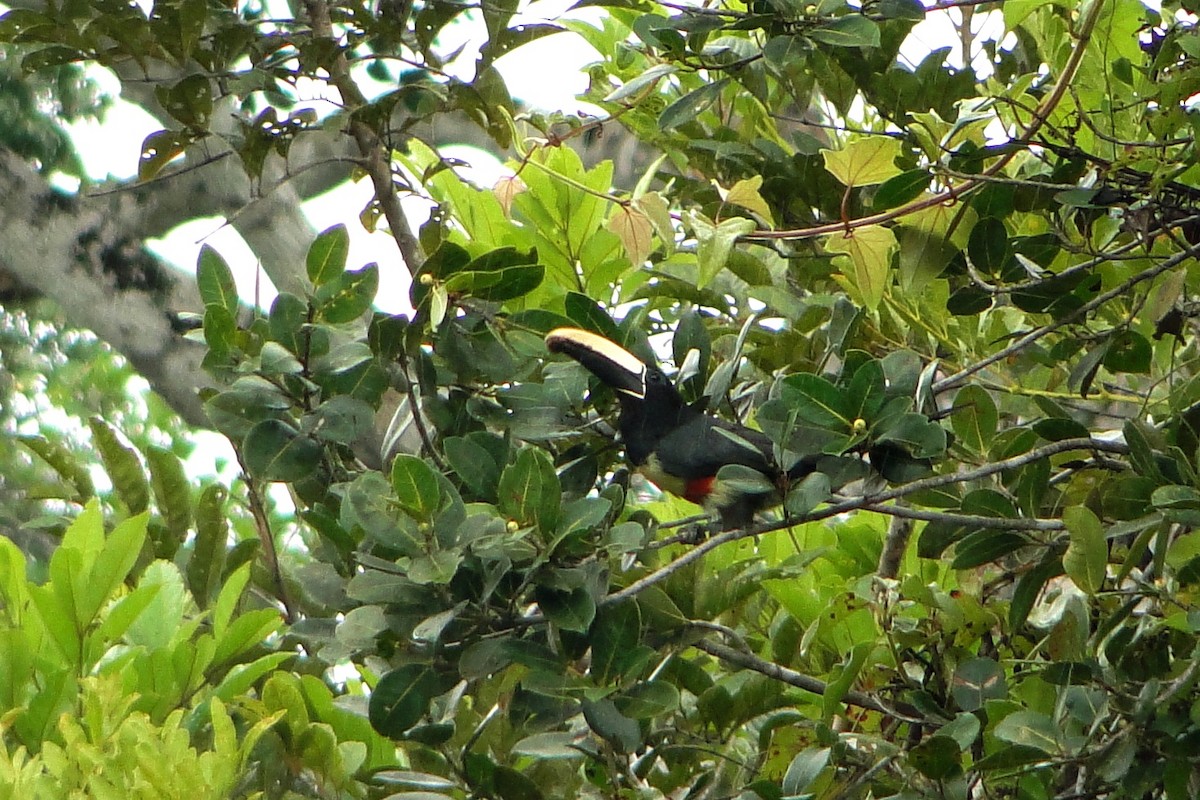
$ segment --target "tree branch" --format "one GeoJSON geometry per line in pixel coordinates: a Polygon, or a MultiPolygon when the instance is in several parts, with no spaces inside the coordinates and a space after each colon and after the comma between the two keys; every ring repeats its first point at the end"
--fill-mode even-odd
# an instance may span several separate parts
{"type": "MultiPolygon", "coordinates": [[[[354,111],[369,104],[350,74],[349,64],[343,52],[339,52],[328,66],[331,84],[337,88],[348,111],[351,115],[349,128],[365,160],[364,169],[371,178],[376,195],[407,268],[412,275],[416,274],[424,260],[421,246],[399,202],[392,176],[390,149],[373,128],[361,120],[353,117],[354,111]]],[[[324,0],[305,0],[305,5],[315,36],[335,39],[328,5],[324,0]]]]}
{"type": "Polygon", "coordinates": [[[0,191],[7,200],[0,205],[0,266],[23,286],[56,302],[73,324],[90,329],[122,355],[188,423],[199,426],[210,425],[196,391],[207,382],[199,365],[205,349],[181,337],[171,326],[174,313],[199,309],[203,305],[193,281],[181,280],[177,272],[156,258],[127,228],[139,218],[128,197],[76,199],[55,190],[25,162],[10,152],[0,150],[0,191]]]}
{"type": "Polygon", "coordinates": [[[1112,289],[1099,295],[1072,312],[1059,319],[1033,330],[992,354],[933,384],[932,393],[937,394],[960,385],[968,377],[999,361],[1006,359],[1041,338],[1079,319],[1108,302],[1127,293],[1134,286],[1151,279],[1197,255],[1198,249],[1193,247],[1169,258],[1156,266],[1135,275],[1112,289]]]}
{"type": "Polygon", "coordinates": [[[888,502],[915,492],[951,484],[968,482],[1020,467],[1038,460],[1069,451],[1082,449],[1127,454],[1129,449],[1125,444],[1089,438],[1075,438],[1054,442],[1019,455],[970,470],[927,477],[871,495],[839,501],[801,516],[742,529],[725,531],[697,545],[666,565],[641,577],[622,589],[603,599],[601,605],[614,604],[633,597],[651,586],[656,585],[716,548],[733,541],[791,527],[808,522],[821,520],[888,502]]]}
{"type": "MultiPolygon", "coordinates": [[[[692,647],[743,668],[752,670],[776,680],[823,697],[828,689],[827,684],[815,678],[760,658],[754,654],[738,650],[709,640],[702,639],[692,643],[692,647]]],[[[889,707],[872,696],[855,690],[848,690],[842,698],[846,703],[877,712],[901,721],[914,724],[939,724],[923,717],[918,709],[906,703],[898,703],[893,707],[889,707]]]]}

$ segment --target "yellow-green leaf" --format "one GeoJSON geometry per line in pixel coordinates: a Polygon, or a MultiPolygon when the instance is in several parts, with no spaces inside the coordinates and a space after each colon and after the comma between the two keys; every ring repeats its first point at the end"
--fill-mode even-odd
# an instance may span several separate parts
{"type": "Polygon", "coordinates": [[[649,218],[634,206],[618,206],[606,227],[619,238],[631,264],[637,267],[643,264],[652,250],[653,227],[649,218]]]}
{"type": "Polygon", "coordinates": [[[648,192],[632,200],[632,205],[648,219],[668,256],[674,252],[675,240],[675,231],[667,202],[658,192],[648,192]]]}
{"type": "Polygon", "coordinates": [[[842,270],[845,281],[861,303],[871,310],[875,310],[882,299],[889,281],[890,259],[897,246],[897,240],[892,230],[879,226],[868,226],[854,230],[848,235],[833,235],[826,240],[825,246],[830,252],[846,254],[833,262],[842,270]]]}
{"type": "Polygon", "coordinates": [[[697,288],[703,288],[724,268],[737,237],[754,231],[757,226],[752,220],[740,217],[732,217],[715,224],[704,215],[696,211],[691,211],[686,215],[685,220],[694,233],[698,242],[697,255],[699,274],[696,282],[697,288]]]}
{"type": "Polygon", "coordinates": [[[826,169],[847,187],[864,186],[879,184],[903,171],[895,165],[895,160],[900,152],[900,142],[890,137],[878,136],[870,136],[852,142],[843,149],[838,151],[822,149],[826,169]]]}
{"type": "Polygon", "coordinates": [[[723,199],[727,202],[749,210],[758,215],[773,227],[774,223],[770,208],[760,193],[763,180],[762,175],[755,175],[749,178],[737,181],[727,192],[723,192],[723,199]]]}

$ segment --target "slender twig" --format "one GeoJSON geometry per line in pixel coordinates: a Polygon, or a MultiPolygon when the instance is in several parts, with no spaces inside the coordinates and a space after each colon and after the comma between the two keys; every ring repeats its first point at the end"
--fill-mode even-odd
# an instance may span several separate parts
{"type": "MultiPolygon", "coordinates": [[[[803,690],[822,696],[826,693],[828,686],[825,682],[783,666],[765,660],[753,654],[732,648],[722,644],[703,639],[691,645],[695,648],[721,659],[803,690]]],[[[898,703],[892,708],[870,695],[849,689],[841,699],[848,704],[874,711],[904,722],[915,724],[938,724],[934,721],[924,718],[918,709],[906,703],[898,703]]]]}
{"type": "MultiPolygon", "coordinates": [[[[893,513],[877,565],[877,576],[888,581],[896,578],[914,528],[913,517],[897,513],[893,513]]],[[[910,512],[914,510],[894,504],[890,506],[873,506],[868,509],[882,513],[896,512],[902,509],[910,512]]]]}
{"type": "Polygon", "coordinates": [[[871,511],[899,518],[914,520],[943,522],[951,524],[1001,530],[1028,531],[1047,531],[1064,529],[1066,527],[1060,519],[989,517],[967,514],[911,508],[906,506],[869,503],[861,506],[862,510],[871,511]]]}
{"type": "Polygon", "coordinates": [[[398,359],[404,383],[404,391],[408,399],[414,425],[417,431],[422,444],[423,451],[435,464],[440,471],[446,471],[446,465],[434,446],[433,441],[425,425],[422,406],[418,400],[418,396],[414,388],[415,382],[409,369],[407,354],[403,348],[399,348],[398,359]]]}
{"type": "Polygon", "coordinates": [[[243,482],[246,487],[249,508],[262,546],[264,560],[276,586],[276,598],[283,606],[286,623],[291,624],[296,618],[294,608],[287,590],[268,516],[256,482],[251,476],[239,449],[235,448],[235,453],[243,474],[243,482]]]}

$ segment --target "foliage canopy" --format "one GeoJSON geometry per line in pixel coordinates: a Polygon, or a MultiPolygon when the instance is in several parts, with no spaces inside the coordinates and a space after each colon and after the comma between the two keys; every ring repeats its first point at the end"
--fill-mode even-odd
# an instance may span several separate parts
{"type": "MultiPolygon", "coordinates": [[[[304,3],[285,14],[265,5],[179,0],[141,7],[117,2],[24,5],[0,17],[7,64],[19,54],[25,92],[88,61],[112,68],[129,86],[149,81],[165,127],[143,143],[140,181],[169,181],[177,156],[228,155],[262,193],[302,142],[337,134],[376,193],[363,212],[315,236],[295,279],[267,309],[248,309],[220,252],[204,248],[195,275],[209,422],[233,444],[243,474],[236,487],[192,486],[172,448],[123,437],[100,417],[88,425],[112,492],[96,492],[88,461],[47,432],[20,439],[45,468],[34,477],[75,520],[33,583],[15,546],[1,547],[6,624],[0,647],[7,750],[0,786],[61,778],[63,752],[103,722],[205,769],[208,754],[227,754],[221,784],[267,796],[458,797],[1195,797],[1199,784],[1200,386],[1193,332],[1198,201],[1195,7],[1170,1],[1155,11],[1131,0],[983,3],[753,1],[705,5],[603,0],[603,15],[528,23],[514,2],[304,3]],[[821,453],[819,472],[791,488],[776,516],[691,546],[673,523],[696,510],[628,479],[610,435],[613,398],[576,365],[549,357],[541,337],[560,324],[592,329],[647,357],[671,356],[685,397],[764,430],[780,464],[821,453]],[[597,52],[586,96],[604,115],[533,112],[514,103],[495,62],[532,40],[575,35],[597,52]],[[446,118],[479,126],[510,159],[511,176],[488,188],[471,185],[431,138],[429,124],[446,118]],[[382,265],[349,264],[349,225],[388,228],[411,277],[411,314],[374,311],[382,265]],[[438,37],[471,18],[487,31],[470,80],[458,76],[438,37]],[[589,159],[587,144],[601,134],[632,137],[646,167],[589,159]],[[960,24],[957,48],[913,50],[922,21],[946,13],[960,24]],[[342,111],[322,118],[301,100],[312,80],[338,96],[342,111]],[[413,226],[407,195],[432,200],[430,219],[413,226]],[[272,506],[269,484],[288,487],[295,517],[272,506]],[[103,536],[97,494],[114,526],[103,536]],[[84,727],[52,721],[72,709],[84,727]]],[[[50,169],[70,163],[25,141],[21,150],[0,131],[3,146],[50,169]]]]}

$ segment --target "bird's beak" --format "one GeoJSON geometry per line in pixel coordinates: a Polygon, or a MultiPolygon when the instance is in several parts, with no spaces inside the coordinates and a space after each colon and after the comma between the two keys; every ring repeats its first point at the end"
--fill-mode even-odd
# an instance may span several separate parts
{"type": "Polygon", "coordinates": [[[646,395],[646,378],[647,366],[633,354],[603,336],[578,328],[558,328],[549,332],[544,339],[550,352],[563,354],[575,360],[607,385],[619,393],[639,399],[644,399],[646,395]]]}

